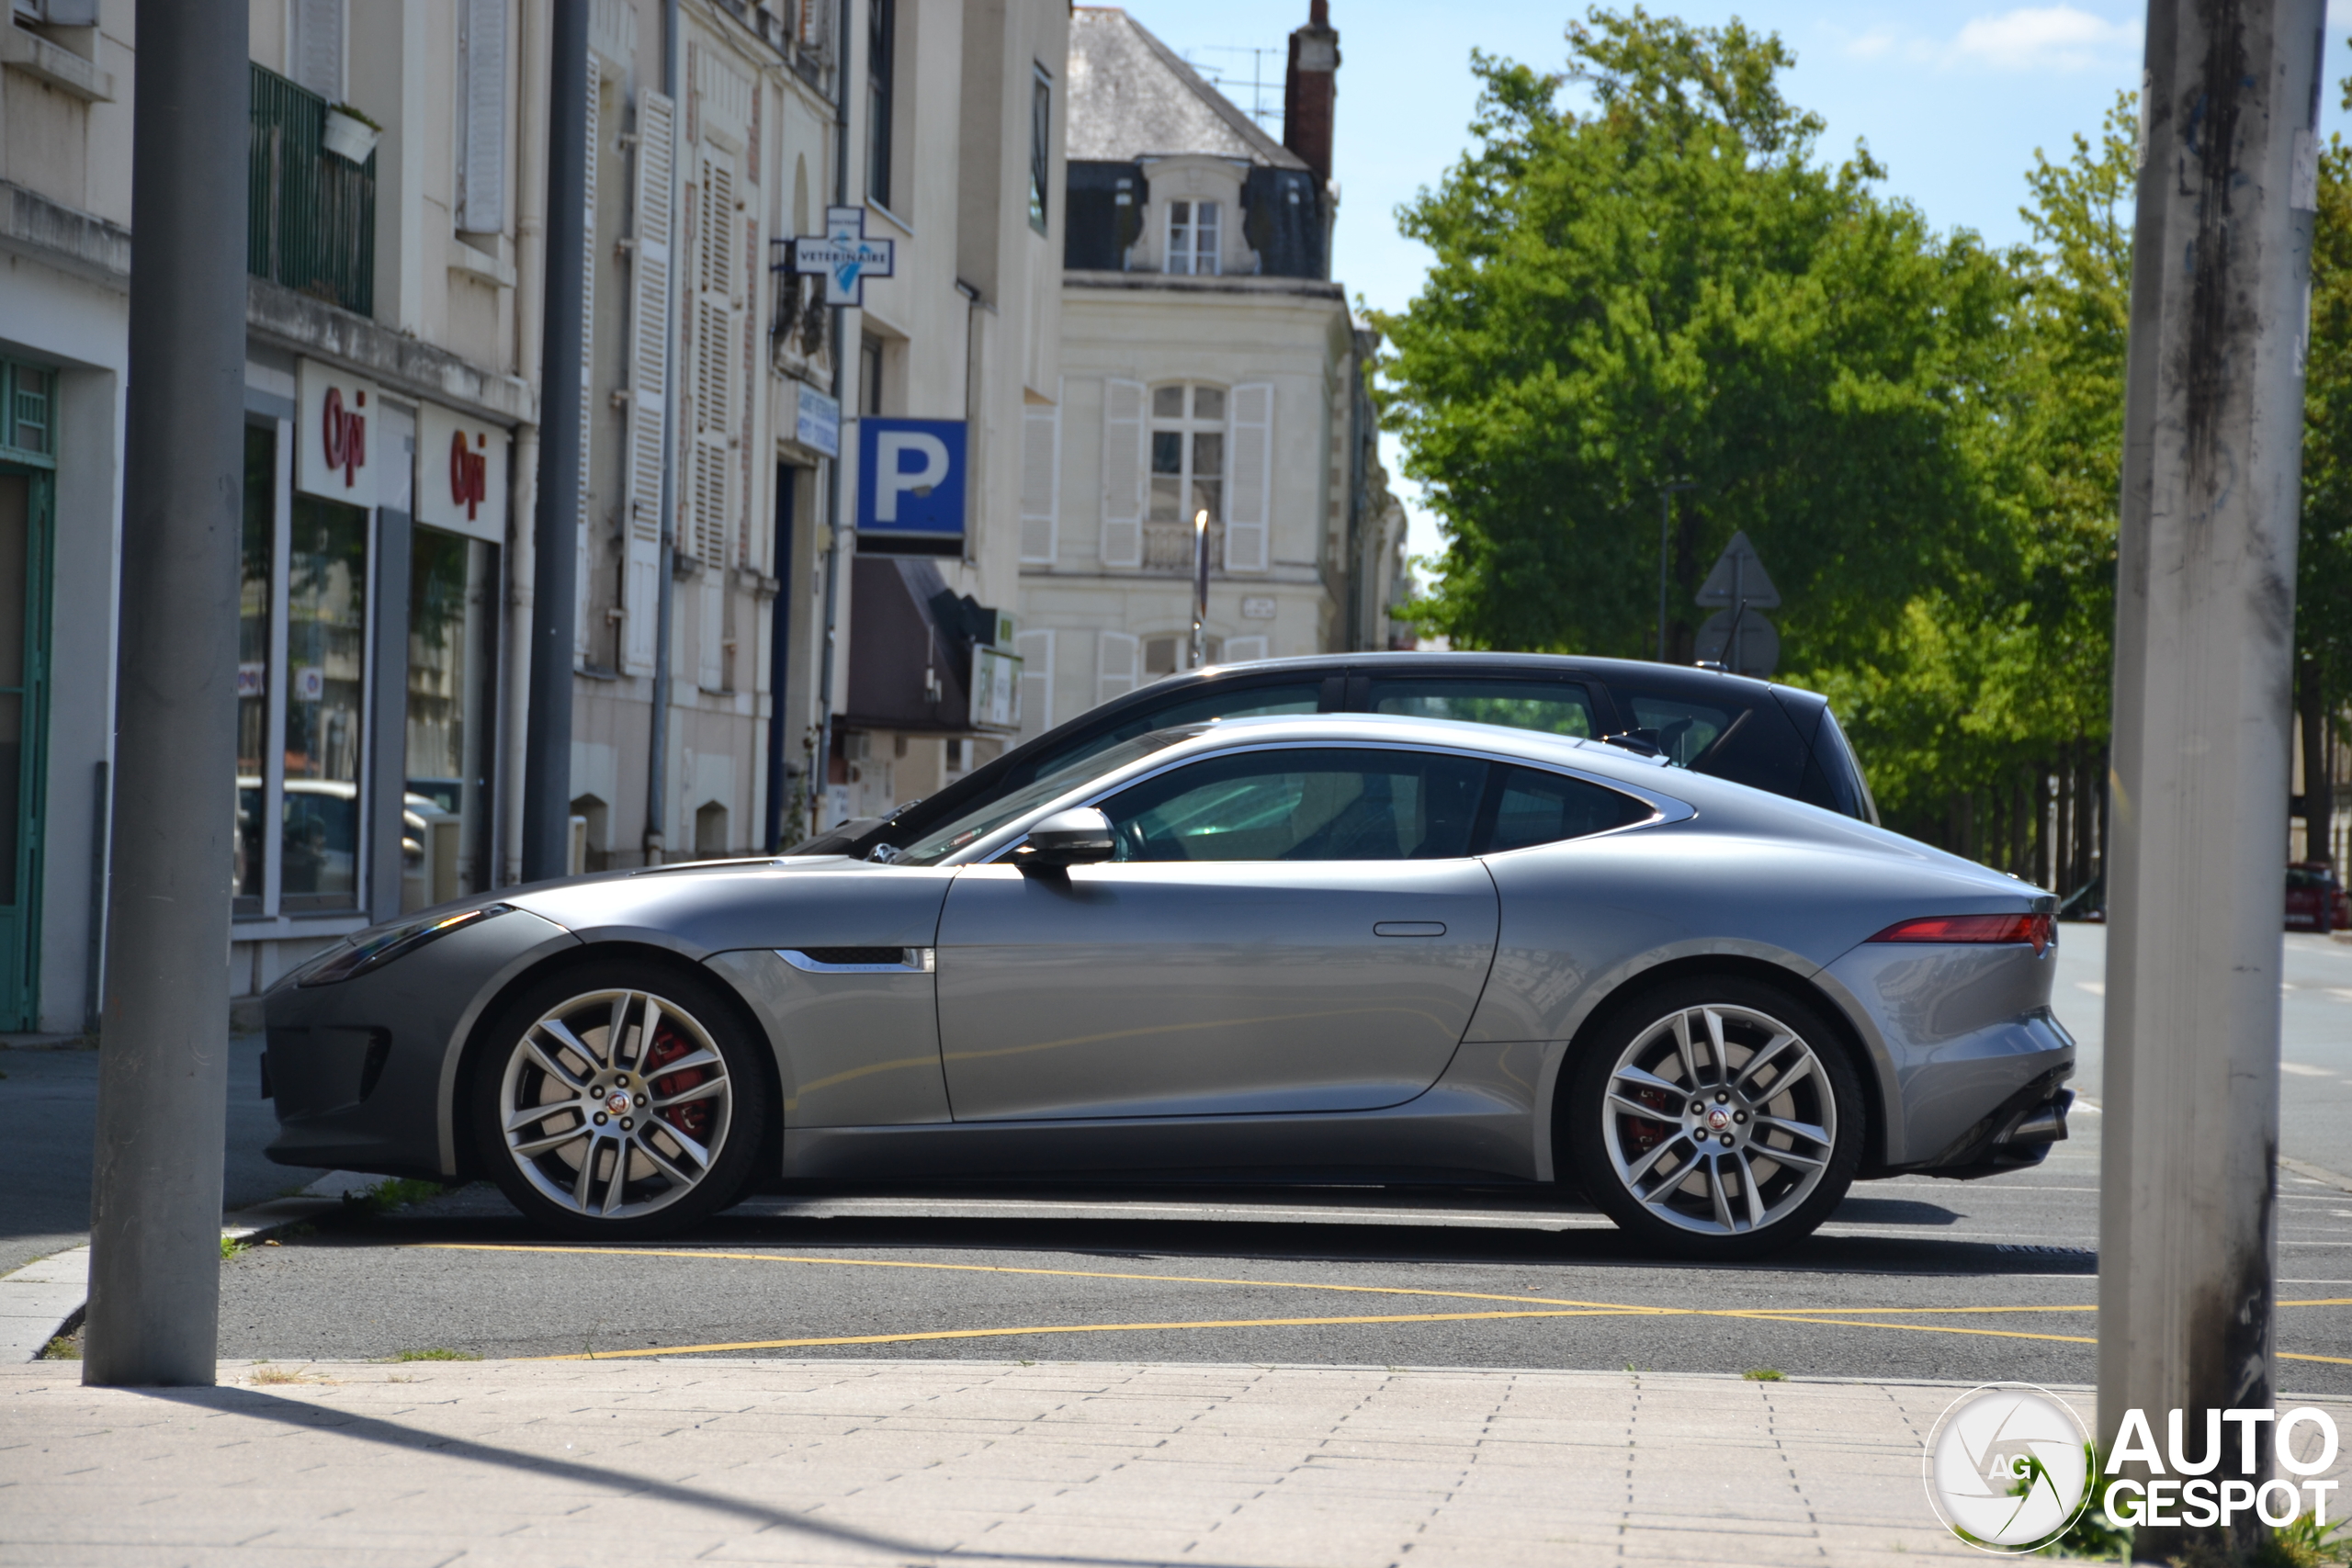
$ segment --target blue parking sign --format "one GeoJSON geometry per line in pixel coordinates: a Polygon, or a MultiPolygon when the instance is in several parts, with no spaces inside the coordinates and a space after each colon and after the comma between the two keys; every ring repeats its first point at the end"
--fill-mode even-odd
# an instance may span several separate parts
{"type": "Polygon", "coordinates": [[[857,528],[861,534],[916,536],[927,538],[960,538],[966,530],[966,422],[865,417],[859,422],[857,528]]]}

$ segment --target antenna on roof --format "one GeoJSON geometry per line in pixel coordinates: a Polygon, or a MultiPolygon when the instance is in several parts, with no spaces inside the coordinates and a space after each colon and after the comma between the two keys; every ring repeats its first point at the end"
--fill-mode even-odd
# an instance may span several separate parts
{"type": "Polygon", "coordinates": [[[1246,86],[1250,90],[1251,102],[1246,112],[1262,125],[1279,125],[1283,117],[1279,99],[1272,107],[1266,107],[1265,93],[1283,86],[1283,80],[1266,81],[1262,75],[1262,60],[1267,55],[1286,55],[1287,47],[1229,46],[1204,46],[1202,50],[1185,51],[1184,59],[1221,93],[1229,85],[1237,90],[1246,86]],[[1251,73],[1248,82],[1242,81],[1237,74],[1193,58],[1195,52],[1224,52],[1250,55],[1251,73]]]}

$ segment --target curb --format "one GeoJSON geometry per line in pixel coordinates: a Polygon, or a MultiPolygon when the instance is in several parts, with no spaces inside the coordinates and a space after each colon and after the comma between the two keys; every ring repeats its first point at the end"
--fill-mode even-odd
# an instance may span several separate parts
{"type": "MultiPolygon", "coordinates": [[[[37,1260],[0,1278],[0,1365],[37,1361],[51,1339],[77,1330],[86,1309],[90,1247],[86,1243],[37,1260]]],[[[385,1179],[379,1177],[334,1170],[310,1184],[300,1193],[222,1215],[222,1239],[254,1240],[341,1207],[345,1193],[369,1191],[385,1179]]]]}

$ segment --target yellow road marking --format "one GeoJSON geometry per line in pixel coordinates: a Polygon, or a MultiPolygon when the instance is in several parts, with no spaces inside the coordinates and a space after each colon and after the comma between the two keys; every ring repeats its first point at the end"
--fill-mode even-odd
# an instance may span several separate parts
{"type": "MultiPolygon", "coordinates": [[[[1888,1316],[2098,1312],[2096,1304],[1933,1307],[1705,1308],[1668,1307],[1408,1287],[1359,1285],[797,1255],[614,1247],[440,1243],[413,1245],[414,1249],[639,1257],[923,1269],[1511,1302],[1555,1310],[1019,1326],[752,1341],[566,1354],[535,1359],[595,1359],[1039,1335],[1497,1320],[1616,1315],[1708,1316],[1830,1326],[1862,1327],[2096,1345],[2095,1337],[1952,1325],[1871,1321],[1888,1316]]],[[[2278,1351],[2280,1359],[2352,1366],[2352,1359],[2278,1351]]],[[[2278,1301],[2278,1306],[2347,1306],[2352,1297],[2278,1301]]]]}
{"type": "Polygon", "coordinates": [[[813,1347],[880,1344],[1000,1337],[1217,1328],[1421,1323],[1525,1318],[1645,1314],[1645,1309],[1620,1311],[1602,1309],[1408,1314],[1045,1325],[928,1331],[884,1335],[814,1337],[573,1353],[525,1359],[585,1360],[813,1347]]]}

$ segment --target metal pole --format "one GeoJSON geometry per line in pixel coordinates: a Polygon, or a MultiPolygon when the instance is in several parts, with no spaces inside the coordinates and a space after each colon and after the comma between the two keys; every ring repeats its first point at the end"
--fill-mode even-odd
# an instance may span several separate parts
{"type": "Polygon", "coordinates": [[[1190,668],[1198,669],[1206,663],[1204,628],[1206,610],[1209,572],[1207,533],[1208,513],[1204,508],[1195,513],[1194,588],[1190,651],[1190,668]]]}
{"type": "MultiPolygon", "coordinates": [[[[672,654],[675,551],[674,460],[680,373],[674,365],[668,378],[672,391],[662,430],[656,617],[656,643],[648,754],[648,806],[641,846],[646,865],[660,863],[666,851],[668,732],[673,675],[672,654]]],[[[678,94],[679,15],[677,0],[663,0],[662,92],[674,102],[678,94]]],[[[663,329],[673,345],[676,340],[675,284],[679,268],[674,261],[667,276],[663,329]]],[[[784,703],[782,688],[771,684],[772,726],[781,718],[784,703]]],[[[672,201],[673,231],[663,236],[673,258],[677,255],[675,228],[677,202],[672,201]]],[[[780,563],[787,594],[791,574],[788,561],[780,563]]]]}
{"type": "MultiPolygon", "coordinates": [[[[2160,1443],[2177,1409],[2185,1440],[2201,1453],[2209,1412],[2272,1406],[2281,922],[2305,326],[2323,0],[2152,0],[2148,17],[2121,491],[2115,650],[2098,1354],[2099,1435],[2111,1445],[2129,1409],[2144,1411],[2160,1443]]],[[[2134,1559],[2243,1562],[2267,1530],[2245,1513],[2232,1528],[2140,1527],[2134,1559]]],[[[2256,1464],[2249,1471],[2233,1424],[2212,1481],[2268,1472],[2271,1428],[2251,1423],[2256,1464]]]]}
{"type": "MultiPolygon", "coordinates": [[[[842,537],[844,526],[842,466],[854,446],[836,454],[826,474],[829,522],[824,566],[823,639],[821,644],[816,752],[808,769],[812,834],[821,823],[824,793],[829,784],[842,537]]],[[[851,62],[853,59],[853,0],[840,0],[834,103],[836,146],[835,205],[849,205],[851,62]]],[[[830,308],[833,357],[831,385],[839,427],[846,434],[853,423],[840,405],[847,384],[846,367],[850,347],[844,340],[846,309],[837,306],[830,308]]]]}
{"type": "Polygon", "coordinates": [[[135,26],[153,68],[139,73],[134,95],[132,220],[141,242],[131,286],[121,571],[111,918],[96,1121],[85,1384],[209,1385],[214,1382],[227,1082],[231,832],[235,808],[235,682],[242,498],[247,185],[247,17],[242,8],[139,0],[135,26]]]}
{"type": "Polygon", "coordinates": [[[584,246],[588,6],[566,2],[552,6],[548,164],[547,281],[544,313],[538,492],[535,528],[535,573],[526,761],[523,878],[527,882],[565,875],[569,862],[570,759],[577,552],[581,484],[578,432],[582,414],[582,276],[579,260],[584,246]]]}

